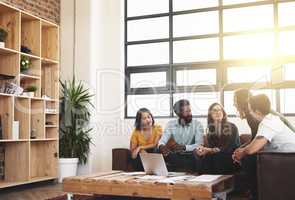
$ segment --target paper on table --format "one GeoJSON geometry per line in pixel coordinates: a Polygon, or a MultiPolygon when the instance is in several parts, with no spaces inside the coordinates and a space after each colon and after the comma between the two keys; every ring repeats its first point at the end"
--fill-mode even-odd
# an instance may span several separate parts
{"type": "Polygon", "coordinates": [[[185,176],[180,176],[176,177],[166,178],[162,180],[157,181],[160,183],[176,183],[178,181],[183,181],[191,178],[193,176],[188,176],[189,175],[185,176]]]}
{"type": "Polygon", "coordinates": [[[125,172],[121,174],[124,175],[135,176],[142,175],[146,175],[146,173],[144,172],[125,172]]]}
{"type": "Polygon", "coordinates": [[[138,179],[143,180],[160,180],[166,178],[165,176],[161,176],[151,175],[145,175],[147,176],[138,177],[138,179]]]}
{"type": "Polygon", "coordinates": [[[222,175],[201,175],[193,179],[192,179],[188,181],[195,182],[212,182],[220,178],[222,175]]]}

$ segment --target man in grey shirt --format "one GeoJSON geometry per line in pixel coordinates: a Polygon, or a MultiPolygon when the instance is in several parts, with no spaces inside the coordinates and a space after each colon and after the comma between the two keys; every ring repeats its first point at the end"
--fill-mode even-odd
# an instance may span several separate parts
{"type": "Polygon", "coordinates": [[[174,111],[179,118],[174,120],[169,121],[159,142],[159,147],[160,153],[162,153],[168,165],[169,170],[173,170],[174,171],[178,169],[188,168],[192,170],[194,169],[194,163],[193,150],[204,144],[203,143],[203,139],[204,131],[203,127],[201,123],[195,119],[192,119],[192,115],[191,108],[190,104],[188,100],[182,99],[175,103],[173,107],[174,111]]]}

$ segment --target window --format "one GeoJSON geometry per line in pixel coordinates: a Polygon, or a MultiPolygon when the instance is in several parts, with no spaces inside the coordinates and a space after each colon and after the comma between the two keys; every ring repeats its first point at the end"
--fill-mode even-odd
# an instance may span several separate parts
{"type": "Polygon", "coordinates": [[[230,32],[243,31],[259,29],[266,28],[272,28],[274,23],[273,18],[273,6],[271,5],[265,5],[267,6],[247,7],[246,8],[228,9],[224,10],[224,32],[230,32]]]}
{"type": "Polygon", "coordinates": [[[223,0],[223,5],[229,5],[234,4],[247,3],[256,2],[263,1],[265,0],[223,0]]]}
{"type": "Polygon", "coordinates": [[[281,31],[279,35],[279,51],[280,55],[285,56],[295,55],[295,31],[281,31]]]}
{"type": "Polygon", "coordinates": [[[237,59],[258,58],[269,58],[273,55],[274,47],[274,34],[270,33],[264,34],[265,33],[261,34],[251,34],[235,36],[228,36],[224,38],[224,57],[227,59],[237,59]]]}
{"type": "Polygon", "coordinates": [[[288,26],[295,25],[295,20],[294,16],[295,8],[295,2],[290,2],[286,3],[279,3],[278,9],[279,15],[279,25],[282,26],[288,26]]]}
{"type": "Polygon", "coordinates": [[[127,26],[128,28],[128,41],[147,40],[163,38],[168,38],[169,36],[169,21],[168,17],[163,17],[159,18],[145,19],[139,20],[135,20],[129,21],[127,26]]]}
{"type": "Polygon", "coordinates": [[[265,93],[270,97],[273,109],[295,115],[295,110],[290,108],[291,102],[285,95],[293,95],[295,82],[295,20],[294,16],[295,8],[295,0],[281,1],[251,0],[125,0],[127,13],[125,17],[125,74],[126,78],[125,87],[125,96],[126,102],[125,117],[134,117],[137,110],[141,107],[150,108],[156,117],[173,117],[173,103],[182,98],[186,98],[191,101],[194,115],[204,117],[210,104],[214,102],[222,102],[228,114],[236,114],[236,110],[233,106],[233,91],[239,88],[250,88],[254,94],[265,93]],[[280,102],[286,101],[284,109],[280,102]]]}
{"type": "Polygon", "coordinates": [[[281,113],[287,114],[294,113],[295,113],[295,108],[294,104],[295,100],[295,89],[282,89],[281,91],[280,89],[281,99],[281,113]]]}
{"type": "Polygon", "coordinates": [[[284,80],[291,81],[293,80],[294,82],[295,78],[295,63],[292,63],[288,64],[284,64],[283,67],[283,72],[284,80]]]}
{"type": "Polygon", "coordinates": [[[190,10],[195,9],[199,9],[203,8],[214,7],[218,6],[218,0],[185,0],[173,0],[173,7],[174,11],[190,10]]]}
{"type": "Polygon", "coordinates": [[[196,70],[177,70],[176,73],[176,85],[179,86],[185,86],[204,85],[215,85],[216,83],[216,69],[200,69],[196,70]]]}
{"type": "Polygon", "coordinates": [[[188,36],[195,35],[200,35],[218,33],[219,31],[219,20],[218,11],[213,11],[209,12],[205,12],[189,14],[182,15],[178,15],[174,16],[173,20],[173,24],[174,32],[173,30],[174,37],[188,36]]]}
{"type": "Polygon", "coordinates": [[[237,109],[235,108],[233,99],[234,97],[233,98],[234,92],[232,91],[225,91],[224,94],[224,108],[227,114],[230,115],[236,115],[237,113],[237,109]]]}
{"type": "Polygon", "coordinates": [[[244,66],[240,67],[229,67],[228,70],[228,83],[247,83],[266,82],[270,82],[271,80],[271,74],[272,70],[271,67],[267,66],[244,66]]]}
{"type": "Polygon", "coordinates": [[[173,59],[174,63],[196,62],[218,60],[219,58],[219,43],[218,38],[208,38],[206,39],[186,40],[182,41],[178,41],[174,42],[173,46],[174,50],[174,57],[173,59]]]}
{"type": "Polygon", "coordinates": [[[139,109],[144,107],[149,109],[154,116],[169,116],[170,114],[170,108],[169,99],[170,101],[169,95],[165,94],[155,94],[153,95],[128,95],[127,99],[128,103],[129,101],[127,114],[131,117],[135,117],[136,113],[139,109]]]}
{"type": "Polygon", "coordinates": [[[214,92],[201,92],[197,93],[178,93],[174,94],[174,103],[181,99],[186,99],[190,101],[191,106],[193,115],[207,115],[209,106],[214,103],[220,101],[219,94],[220,93],[214,92]]]}
{"type": "Polygon", "coordinates": [[[128,0],[127,5],[127,16],[129,17],[136,16],[147,15],[163,13],[168,13],[169,11],[169,0],[128,0]]]}
{"type": "Polygon", "coordinates": [[[147,44],[133,45],[129,45],[128,48],[128,66],[139,66],[143,65],[164,64],[168,64],[169,62],[169,45],[166,41],[161,43],[153,43],[147,44]]]}
{"type": "Polygon", "coordinates": [[[149,73],[132,73],[130,76],[130,87],[133,88],[140,88],[159,87],[166,87],[166,72],[151,72],[149,73]]]}

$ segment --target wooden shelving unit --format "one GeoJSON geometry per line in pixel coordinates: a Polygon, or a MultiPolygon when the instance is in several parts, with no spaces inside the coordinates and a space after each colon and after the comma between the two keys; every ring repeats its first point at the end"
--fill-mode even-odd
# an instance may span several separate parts
{"type": "MultiPolygon", "coordinates": [[[[37,90],[34,97],[18,96],[10,94],[0,93],[0,110],[2,129],[2,138],[0,138],[0,145],[4,146],[4,179],[0,181],[0,189],[15,186],[42,181],[57,179],[58,145],[59,99],[59,26],[55,24],[34,16],[30,14],[0,2],[0,27],[5,29],[8,33],[4,48],[0,48],[0,74],[15,77],[15,83],[24,88],[31,86],[37,86],[37,90]],[[31,64],[30,69],[24,72],[20,70],[20,61],[22,56],[29,57],[31,64]],[[19,121],[19,139],[14,139],[13,128],[14,121],[19,121]],[[22,45],[31,50],[31,52],[21,52],[22,45]]],[[[4,84],[1,79],[0,84],[4,84]]]]}

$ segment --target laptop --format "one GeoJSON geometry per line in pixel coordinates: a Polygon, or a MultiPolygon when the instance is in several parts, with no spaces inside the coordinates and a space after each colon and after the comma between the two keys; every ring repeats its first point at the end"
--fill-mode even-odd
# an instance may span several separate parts
{"type": "Polygon", "coordinates": [[[140,156],[143,166],[144,169],[146,174],[148,175],[167,176],[168,176],[168,171],[162,154],[156,153],[141,153],[140,156]]]}
{"type": "Polygon", "coordinates": [[[187,174],[186,172],[168,172],[165,161],[164,160],[163,155],[158,153],[141,153],[140,156],[145,172],[148,175],[164,176],[168,177],[172,177],[183,176],[187,174]]]}

